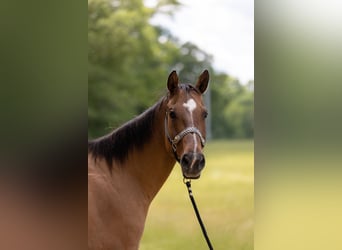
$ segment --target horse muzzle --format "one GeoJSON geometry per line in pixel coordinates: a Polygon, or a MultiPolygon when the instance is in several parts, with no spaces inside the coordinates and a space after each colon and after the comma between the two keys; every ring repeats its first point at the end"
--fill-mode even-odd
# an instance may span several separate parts
{"type": "Polygon", "coordinates": [[[188,152],[190,153],[186,153],[181,157],[180,164],[182,168],[182,171],[184,178],[191,179],[198,179],[200,176],[201,172],[205,165],[205,158],[203,154],[202,153],[198,153],[188,152]]]}

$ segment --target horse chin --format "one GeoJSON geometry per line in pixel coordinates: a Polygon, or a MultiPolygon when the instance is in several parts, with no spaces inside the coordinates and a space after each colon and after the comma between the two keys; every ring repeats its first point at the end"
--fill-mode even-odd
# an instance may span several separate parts
{"type": "Polygon", "coordinates": [[[198,175],[191,174],[187,174],[183,173],[183,177],[186,179],[199,179],[201,175],[201,173],[196,174],[198,175]]]}

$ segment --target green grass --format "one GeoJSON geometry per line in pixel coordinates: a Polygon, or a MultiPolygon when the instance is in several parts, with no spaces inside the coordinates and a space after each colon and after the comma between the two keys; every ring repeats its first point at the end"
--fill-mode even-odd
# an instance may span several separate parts
{"type": "MultiPolygon", "coordinates": [[[[254,205],[254,143],[250,140],[229,140],[227,141],[213,141],[208,143],[205,148],[206,166],[200,179],[192,181],[192,188],[200,212],[213,246],[215,250],[224,249],[244,250],[253,249],[254,205]]],[[[144,233],[139,250],[155,250],[204,249],[208,249],[195,215],[185,186],[182,181],[180,166],[177,164],[166,182],[151,205],[147,219],[144,233]]]]}

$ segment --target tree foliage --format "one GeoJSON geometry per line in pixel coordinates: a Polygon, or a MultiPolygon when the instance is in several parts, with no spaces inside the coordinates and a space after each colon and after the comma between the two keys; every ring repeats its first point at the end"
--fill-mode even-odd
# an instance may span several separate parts
{"type": "Polygon", "coordinates": [[[89,137],[96,137],[107,133],[124,122],[132,118],[153,104],[165,91],[166,80],[169,73],[173,68],[177,70],[183,82],[193,82],[204,69],[208,69],[211,75],[212,119],[213,137],[251,137],[253,132],[247,130],[252,128],[253,115],[251,117],[253,98],[253,92],[240,84],[238,80],[222,73],[218,73],[211,67],[213,57],[190,42],[182,44],[165,28],[151,25],[149,21],[153,15],[160,13],[171,14],[179,4],[176,0],[159,0],[154,8],[148,8],[144,5],[142,0],[88,0],[88,117],[89,137]]]}

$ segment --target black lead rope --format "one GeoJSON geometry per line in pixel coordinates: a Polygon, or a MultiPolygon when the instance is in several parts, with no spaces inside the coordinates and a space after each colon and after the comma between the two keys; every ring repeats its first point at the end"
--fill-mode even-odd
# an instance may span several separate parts
{"type": "Polygon", "coordinates": [[[191,181],[189,180],[184,179],[184,183],[186,184],[188,191],[191,202],[195,211],[196,216],[200,225],[201,229],[206,241],[208,246],[210,250],[214,250],[213,249],[212,245],[208,236],[204,225],[199,212],[194,198],[192,192],[191,185],[191,181]]]}

